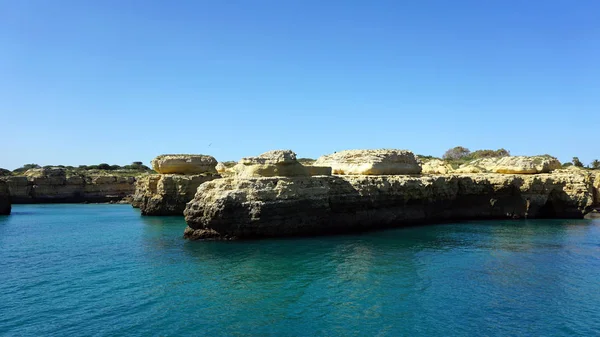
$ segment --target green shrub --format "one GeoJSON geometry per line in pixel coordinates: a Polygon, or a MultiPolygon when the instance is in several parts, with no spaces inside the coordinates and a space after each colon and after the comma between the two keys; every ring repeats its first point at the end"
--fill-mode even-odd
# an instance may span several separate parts
{"type": "Polygon", "coordinates": [[[34,169],[41,168],[41,166],[37,164],[25,164],[27,165],[23,165],[23,166],[12,171],[14,173],[21,173],[26,171],[30,169],[34,169]]]}
{"type": "Polygon", "coordinates": [[[579,167],[584,167],[583,163],[580,161],[578,157],[573,157],[572,162],[574,166],[579,167]]]}

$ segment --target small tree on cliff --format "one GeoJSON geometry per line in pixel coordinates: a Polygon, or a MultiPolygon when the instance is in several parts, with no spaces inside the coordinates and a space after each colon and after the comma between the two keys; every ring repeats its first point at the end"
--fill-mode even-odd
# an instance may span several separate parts
{"type": "Polygon", "coordinates": [[[458,146],[453,148],[446,151],[443,156],[443,159],[448,160],[458,160],[467,156],[472,152],[467,148],[460,146],[458,146]]]}
{"type": "Polygon", "coordinates": [[[30,169],[34,169],[41,168],[41,166],[37,164],[26,164],[21,167],[14,170],[12,171],[14,172],[21,173],[19,172],[24,172],[30,169]]]}
{"type": "Polygon", "coordinates": [[[573,157],[572,162],[574,166],[579,167],[584,167],[583,163],[580,161],[578,157],[573,157]]]}
{"type": "Polygon", "coordinates": [[[597,159],[593,161],[592,162],[590,165],[591,168],[594,169],[600,169],[600,160],[597,159]]]}

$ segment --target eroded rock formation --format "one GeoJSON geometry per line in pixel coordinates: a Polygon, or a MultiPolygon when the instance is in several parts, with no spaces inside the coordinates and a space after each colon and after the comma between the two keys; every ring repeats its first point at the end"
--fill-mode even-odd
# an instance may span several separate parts
{"type": "Polygon", "coordinates": [[[491,173],[514,174],[531,174],[548,173],[561,168],[561,164],[556,158],[549,156],[505,156],[507,157],[489,158],[483,158],[474,160],[461,166],[454,171],[456,173],[491,173]]]}
{"type": "Polygon", "coordinates": [[[290,150],[275,150],[266,152],[256,157],[252,157],[242,158],[238,164],[231,169],[236,175],[241,178],[283,176],[287,177],[302,176],[331,175],[331,167],[310,166],[306,166],[298,162],[295,153],[290,150]]]}
{"type": "Polygon", "coordinates": [[[136,191],[133,197],[132,206],[136,208],[140,208],[142,215],[182,215],[186,205],[189,201],[193,199],[197,189],[202,183],[218,178],[218,176],[209,174],[197,175],[154,174],[143,177],[137,180],[136,185],[136,191]]]}
{"type": "Polygon", "coordinates": [[[438,159],[429,159],[431,160],[426,160],[422,162],[422,174],[448,174],[454,171],[451,165],[446,162],[446,161],[438,159]]]}
{"type": "Polygon", "coordinates": [[[421,168],[415,156],[412,152],[405,150],[384,149],[380,150],[347,150],[338,152],[318,158],[314,165],[317,166],[331,167],[333,174],[344,175],[388,175],[417,174],[421,173],[421,168]]]}
{"type": "Polygon", "coordinates": [[[63,168],[41,168],[28,170],[23,176],[9,176],[0,178],[7,183],[13,204],[30,203],[70,203],[93,202],[110,202],[119,201],[133,193],[135,189],[135,178],[110,175],[87,176],[79,175],[68,175],[63,168]]]}
{"type": "Polygon", "coordinates": [[[184,235],[187,239],[228,239],[338,233],[360,230],[403,226],[409,224],[467,219],[532,218],[556,217],[581,218],[590,211],[597,200],[597,177],[587,172],[578,174],[562,173],[529,175],[491,174],[410,176],[390,175],[370,176],[366,175],[346,176],[242,178],[236,177],[213,180],[200,186],[194,198],[187,206],[184,213],[188,226],[184,235]]]}
{"type": "Polygon", "coordinates": [[[7,215],[11,213],[11,199],[9,191],[8,186],[4,181],[0,180],[0,215],[7,215]]]}
{"type": "Polygon", "coordinates": [[[199,155],[181,154],[179,155],[160,155],[153,159],[151,163],[154,170],[161,174],[185,174],[190,175],[208,173],[216,174],[217,172],[215,168],[218,163],[214,157],[206,155],[199,155]]]}
{"type": "Polygon", "coordinates": [[[216,168],[217,162],[214,157],[205,155],[162,155],[155,158],[152,162],[154,169],[159,172],[175,172],[179,174],[155,174],[142,177],[138,179],[132,201],[132,206],[140,209],[142,215],[182,215],[186,205],[194,196],[199,185],[203,183],[221,177],[217,173],[216,168]]]}

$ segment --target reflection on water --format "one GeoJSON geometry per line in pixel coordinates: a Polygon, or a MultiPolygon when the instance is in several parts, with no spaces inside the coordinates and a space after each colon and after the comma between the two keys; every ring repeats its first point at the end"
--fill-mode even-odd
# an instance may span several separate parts
{"type": "Polygon", "coordinates": [[[129,207],[95,205],[88,207],[51,207],[19,206],[17,212],[38,214],[0,218],[0,332],[9,331],[9,335],[161,335],[251,336],[255,335],[330,336],[403,336],[539,335],[550,336],[595,335],[600,322],[597,306],[600,301],[600,251],[600,221],[565,220],[542,220],[475,222],[416,227],[362,234],[310,238],[231,242],[192,242],[182,239],[185,223],[183,217],[143,217],[129,207]]]}

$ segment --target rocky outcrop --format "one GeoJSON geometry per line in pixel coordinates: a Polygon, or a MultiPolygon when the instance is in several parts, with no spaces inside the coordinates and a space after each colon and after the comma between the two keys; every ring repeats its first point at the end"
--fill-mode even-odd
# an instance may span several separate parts
{"type": "Polygon", "coordinates": [[[561,164],[556,158],[549,156],[505,156],[507,157],[485,158],[477,159],[462,165],[457,170],[456,168],[455,173],[491,173],[514,174],[531,174],[548,173],[561,168],[561,164]]]}
{"type": "Polygon", "coordinates": [[[186,205],[194,196],[199,185],[203,183],[220,177],[216,171],[217,162],[214,157],[205,155],[161,155],[152,160],[153,169],[163,174],[150,175],[139,179],[136,184],[135,193],[132,199],[132,206],[140,209],[142,215],[182,215],[186,205]]]}
{"type": "Polygon", "coordinates": [[[215,167],[217,173],[222,174],[226,173],[228,170],[227,166],[224,164],[220,162],[219,161],[215,167]]]}
{"type": "Polygon", "coordinates": [[[217,179],[203,184],[199,187],[194,199],[187,206],[184,213],[188,227],[183,235],[189,239],[230,239],[338,233],[379,228],[404,226],[410,224],[469,219],[538,218],[581,218],[590,211],[594,203],[594,176],[588,173],[576,174],[558,174],[530,175],[488,174],[427,176],[388,175],[384,176],[330,176],[308,177],[232,178],[217,179]]]}
{"type": "Polygon", "coordinates": [[[216,158],[206,155],[182,155],[160,155],[153,159],[151,163],[154,170],[161,174],[183,174],[190,175],[207,173],[216,174],[217,172],[215,168],[217,164],[216,158]]]}
{"type": "Polygon", "coordinates": [[[595,195],[595,205],[599,207],[597,208],[600,209],[600,170],[595,170],[593,173],[593,183],[595,195]]]}
{"type": "Polygon", "coordinates": [[[140,208],[142,215],[151,215],[155,216],[172,215],[182,215],[187,203],[192,200],[198,187],[203,183],[218,178],[219,176],[207,174],[201,175],[193,175],[155,174],[140,178],[136,183],[136,190],[132,202],[132,206],[136,208],[140,208]]]}
{"type": "Polygon", "coordinates": [[[134,193],[135,187],[135,178],[112,175],[85,176],[81,175],[68,175],[64,169],[58,168],[42,168],[29,170],[22,176],[12,176],[0,178],[7,183],[13,204],[40,203],[70,203],[93,202],[116,202],[134,193]]]}
{"type": "Polygon", "coordinates": [[[404,150],[384,149],[380,150],[347,150],[324,156],[318,158],[314,165],[319,166],[332,167],[333,174],[342,175],[393,175],[416,174],[421,173],[421,168],[415,156],[412,152],[404,150]]]}
{"type": "Polygon", "coordinates": [[[429,160],[422,161],[422,174],[448,174],[454,171],[451,165],[446,162],[446,161],[438,159],[431,159],[429,160]]]}
{"type": "Polygon", "coordinates": [[[507,174],[531,174],[548,173],[561,168],[561,163],[556,158],[548,156],[535,156],[531,157],[521,156],[509,156],[500,158],[493,169],[493,172],[507,174]]]}
{"type": "Polygon", "coordinates": [[[11,199],[9,191],[8,186],[5,182],[0,180],[0,215],[7,215],[11,213],[11,199]]]}
{"type": "Polygon", "coordinates": [[[302,176],[331,175],[331,167],[305,166],[298,162],[295,153],[290,150],[274,150],[262,154],[256,157],[252,157],[242,158],[238,164],[231,169],[236,175],[241,178],[283,176],[287,177],[302,176]]]}

